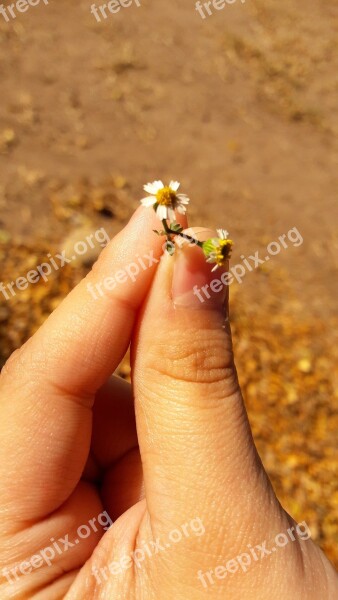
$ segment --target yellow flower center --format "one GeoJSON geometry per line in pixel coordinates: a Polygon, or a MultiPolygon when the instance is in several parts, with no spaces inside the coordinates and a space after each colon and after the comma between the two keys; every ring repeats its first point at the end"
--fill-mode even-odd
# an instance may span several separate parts
{"type": "Polygon", "coordinates": [[[232,240],[227,239],[225,240],[219,239],[215,259],[216,263],[220,266],[224,266],[229,257],[230,257],[231,251],[233,244],[232,240]]]}
{"type": "Polygon", "coordinates": [[[157,203],[161,205],[168,206],[172,206],[175,204],[176,200],[176,193],[168,186],[164,186],[166,187],[161,188],[156,194],[157,203]]]}

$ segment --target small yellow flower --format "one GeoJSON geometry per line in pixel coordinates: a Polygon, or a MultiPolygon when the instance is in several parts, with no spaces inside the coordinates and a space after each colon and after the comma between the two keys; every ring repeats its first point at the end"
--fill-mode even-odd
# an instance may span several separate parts
{"type": "Polygon", "coordinates": [[[206,257],[207,262],[215,265],[212,270],[213,271],[217,270],[220,267],[225,267],[229,258],[230,258],[233,245],[233,241],[228,238],[229,234],[228,232],[222,229],[218,229],[217,233],[219,237],[217,238],[212,238],[203,243],[203,251],[206,257]]]}
{"type": "Polygon", "coordinates": [[[189,199],[186,194],[177,193],[180,186],[180,183],[176,181],[171,181],[169,185],[165,186],[162,181],[155,181],[145,185],[143,189],[151,195],[141,200],[141,205],[148,207],[153,207],[157,215],[160,220],[168,219],[171,221],[175,221],[175,210],[181,214],[185,214],[189,199]]]}

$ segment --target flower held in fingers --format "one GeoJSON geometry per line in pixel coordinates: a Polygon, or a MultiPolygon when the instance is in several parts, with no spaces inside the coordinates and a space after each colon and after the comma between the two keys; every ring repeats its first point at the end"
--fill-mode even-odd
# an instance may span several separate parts
{"type": "Polygon", "coordinates": [[[203,243],[203,251],[206,257],[207,262],[215,265],[212,270],[213,272],[220,267],[225,267],[228,259],[230,258],[233,244],[233,241],[228,238],[229,234],[226,230],[218,229],[217,233],[219,237],[217,238],[212,238],[203,243]]]}
{"type": "Polygon", "coordinates": [[[230,257],[233,244],[233,241],[228,238],[229,234],[226,230],[222,229],[217,230],[218,237],[212,238],[204,242],[200,241],[185,234],[180,224],[176,223],[175,218],[175,211],[185,214],[190,201],[186,194],[177,193],[180,185],[178,181],[171,181],[169,185],[165,186],[161,180],[157,180],[144,186],[144,190],[151,194],[141,200],[141,204],[146,207],[150,207],[154,209],[159,219],[163,222],[163,231],[153,230],[157,235],[166,237],[166,249],[170,254],[174,254],[174,247],[172,241],[176,235],[186,240],[190,243],[194,243],[202,249],[207,262],[215,265],[212,269],[213,272],[219,267],[226,266],[227,261],[230,257]]]}
{"type": "Polygon", "coordinates": [[[177,193],[181,183],[172,180],[169,185],[165,186],[162,181],[159,180],[145,185],[143,189],[151,195],[141,199],[141,205],[148,207],[152,206],[161,221],[169,219],[171,221],[175,221],[175,209],[178,213],[185,214],[186,212],[186,207],[189,203],[189,199],[186,194],[177,193]]]}

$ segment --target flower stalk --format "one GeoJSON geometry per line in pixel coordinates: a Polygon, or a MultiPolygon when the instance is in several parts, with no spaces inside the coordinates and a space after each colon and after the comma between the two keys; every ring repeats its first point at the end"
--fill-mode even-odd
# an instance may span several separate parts
{"type": "Polygon", "coordinates": [[[178,226],[177,225],[176,223],[170,224],[169,227],[165,218],[162,222],[164,228],[164,232],[168,235],[167,236],[168,241],[172,241],[171,240],[170,236],[176,235],[181,237],[187,241],[191,243],[195,244],[200,247],[203,248],[203,242],[200,241],[184,233],[183,232],[182,227],[181,229],[177,229],[175,230],[170,227],[174,226],[178,226]]]}
{"type": "Polygon", "coordinates": [[[151,195],[140,200],[142,205],[148,207],[152,207],[162,223],[163,227],[163,231],[153,230],[158,235],[166,237],[166,242],[165,247],[169,254],[174,254],[174,249],[172,241],[174,236],[178,236],[193,244],[201,248],[204,254],[207,263],[214,264],[212,271],[214,271],[220,267],[226,267],[231,254],[233,243],[227,231],[223,229],[218,229],[217,232],[218,237],[211,238],[202,242],[184,233],[182,227],[175,221],[175,211],[181,214],[185,214],[188,205],[190,201],[186,194],[178,193],[180,183],[176,181],[172,181],[166,186],[159,180],[144,185],[144,190],[151,195]]]}

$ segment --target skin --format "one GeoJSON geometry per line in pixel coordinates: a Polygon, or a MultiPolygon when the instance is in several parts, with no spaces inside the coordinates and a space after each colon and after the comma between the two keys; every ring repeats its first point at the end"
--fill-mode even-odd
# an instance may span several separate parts
{"type": "MultiPolygon", "coordinates": [[[[77,529],[107,510],[114,523],[106,532],[101,526],[76,545],[55,556],[49,567],[45,564],[17,577],[11,585],[3,573],[0,588],[0,598],[47,600],[120,599],[136,600],[226,598],[233,600],[285,600],[333,600],[338,593],[337,581],[332,566],[312,540],[297,536],[284,547],[253,561],[249,569],[225,573],[215,569],[265,541],[271,549],[276,535],[296,527],[278,502],[254,446],[234,366],[230,332],[222,291],[203,304],[188,292],[193,285],[210,281],[210,265],[206,265],[199,247],[180,250],[175,257],[164,256],[156,265],[141,271],[135,284],[129,280],[95,300],[85,286],[97,284],[151,250],[159,260],[163,241],[151,232],[158,224],[153,211],[140,207],[124,230],[109,243],[91,273],[81,282],[39,330],[5,365],[0,380],[0,568],[28,570],[31,557],[61,538],[77,539],[77,529]],[[132,342],[132,386],[111,376],[132,342]],[[198,572],[207,573],[208,590],[198,576],[198,572]],[[141,548],[146,556],[138,565],[130,553],[142,558],[141,548]]],[[[203,240],[202,229],[194,233],[203,240]]]]}

